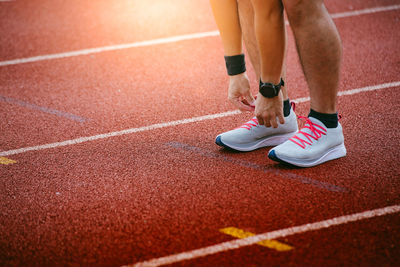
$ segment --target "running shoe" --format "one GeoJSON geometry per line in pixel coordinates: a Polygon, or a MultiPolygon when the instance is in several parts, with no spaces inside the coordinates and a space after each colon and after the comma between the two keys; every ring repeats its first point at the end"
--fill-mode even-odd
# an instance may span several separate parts
{"type": "Polygon", "coordinates": [[[288,140],[280,145],[277,146],[269,151],[268,157],[273,160],[278,162],[287,163],[300,167],[312,167],[330,160],[331,160],[346,156],[346,149],[344,143],[344,139],[342,127],[339,122],[337,128],[326,128],[322,122],[315,118],[311,117],[300,117],[298,118],[305,121],[304,127],[288,140]]]}
{"type": "Polygon", "coordinates": [[[257,118],[255,117],[241,126],[233,130],[221,134],[217,136],[215,141],[217,145],[240,151],[252,151],[263,147],[279,145],[287,140],[295,134],[298,129],[297,118],[292,108],[288,117],[284,117],[286,123],[282,124],[278,123],[278,128],[266,127],[263,125],[259,125],[257,118]]]}

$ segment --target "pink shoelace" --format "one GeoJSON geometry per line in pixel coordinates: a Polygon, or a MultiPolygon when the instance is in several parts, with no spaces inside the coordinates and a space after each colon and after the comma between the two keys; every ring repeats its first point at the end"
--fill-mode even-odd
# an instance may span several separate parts
{"type": "MultiPolygon", "coordinates": [[[[249,121],[245,123],[239,127],[235,128],[237,129],[242,128],[249,130],[251,130],[252,127],[255,127],[259,125],[259,123],[256,117],[253,118],[249,121]]],[[[295,109],[296,106],[294,102],[292,102],[290,103],[294,113],[295,109]]]]}
{"type": "Polygon", "coordinates": [[[291,138],[289,140],[300,146],[300,147],[304,149],[305,148],[307,144],[312,146],[313,140],[311,139],[317,140],[323,136],[324,135],[326,135],[327,130],[323,127],[319,125],[312,122],[308,117],[298,116],[299,119],[304,120],[305,120],[305,123],[302,129],[306,128],[310,129],[311,133],[312,134],[300,130],[291,138]],[[299,134],[303,134],[303,138],[299,137],[301,135],[299,134]]]}
{"type": "Polygon", "coordinates": [[[256,117],[253,118],[249,121],[240,126],[241,127],[239,127],[235,129],[244,128],[248,130],[249,130],[253,127],[255,127],[259,125],[259,123],[256,117]]]}

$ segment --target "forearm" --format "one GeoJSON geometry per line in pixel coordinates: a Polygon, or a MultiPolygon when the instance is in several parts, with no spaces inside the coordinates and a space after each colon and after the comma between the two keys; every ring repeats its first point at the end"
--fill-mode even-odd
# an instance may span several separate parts
{"type": "Polygon", "coordinates": [[[239,20],[238,9],[236,0],[210,0],[211,7],[213,12],[216,23],[219,30],[223,45],[224,51],[225,56],[230,56],[237,55],[243,53],[242,48],[242,34],[239,20]]]}
{"type": "Polygon", "coordinates": [[[276,84],[280,81],[285,50],[286,43],[285,34],[285,29],[283,13],[283,7],[280,0],[252,0],[255,13],[255,32],[260,54],[261,68],[261,80],[264,82],[268,82],[276,84]]]}

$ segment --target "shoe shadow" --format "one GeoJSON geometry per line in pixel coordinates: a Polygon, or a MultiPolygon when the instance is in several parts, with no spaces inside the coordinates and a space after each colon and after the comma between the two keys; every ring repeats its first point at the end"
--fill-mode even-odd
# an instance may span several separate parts
{"type": "MultiPolygon", "coordinates": [[[[305,169],[302,167],[297,166],[284,162],[278,162],[268,159],[268,163],[272,163],[270,164],[266,164],[265,167],[273,168],[276,169],[284,171],[285,170],[290,170],[305,169]]],[[[221,155],[228,155],[243,154],[260,150],[261,149],[265,149],[269,150],[268,147],[265,147],[254,150],[249,152],[241,151],[236,150],[229,147],[223,147],[219,149],[219,153],[221,153],[221,155]]]]}

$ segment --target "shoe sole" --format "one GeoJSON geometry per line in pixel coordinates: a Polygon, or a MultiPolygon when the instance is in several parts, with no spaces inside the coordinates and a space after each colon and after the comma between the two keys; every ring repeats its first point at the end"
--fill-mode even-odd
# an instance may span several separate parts
{"type": "Polygon", "coordinates": [[[339,145],[334,147],[329,150],[323,155],[320,157],[316,159],[306,160],[297,160],[292,158],[278,157],[273,149],[268,153],[268,157],[272,160],[285,164],[293,165],[299,167],[312,167],[328,161],[340,158],[346,156],[347,152],[345,147],[343,143],[339,145]]]}
{"type": "Polygon", "coordinates": [[[293,136],[296,132],[296,131],[289,133],[280,135],[272,136],[266,138],[260,139],[254,142],[241,146],[235,144],[231,144],[224,142],[222,142],[221,137],[222,136],[217,136],[215,143],[220,146],[230,149],[238,151],[245,152],[253,151],[260,148],[265,147],[272,146],[276,146],[283,143],[293,136]]]}

